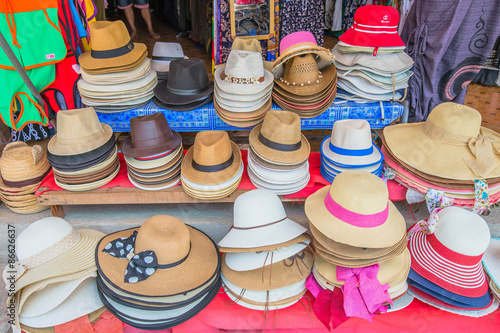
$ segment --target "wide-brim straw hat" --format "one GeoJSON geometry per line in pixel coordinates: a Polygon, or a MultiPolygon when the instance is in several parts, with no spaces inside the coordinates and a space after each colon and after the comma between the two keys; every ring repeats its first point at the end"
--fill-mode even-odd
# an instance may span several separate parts
{"type": "Polygon", "coordinates": [[[310,222],[323,234],[337,242],[359,247],[376,248],[384,248],[392,246],[400,241],[405,233],[405,223],[404,219],[392,202],[388,198],[388,191],[384,181],[371,173],[360,171],[346,171],[336,176],[331,186],[326,186],[308,197],[305,203],[305,212],[310,222]]]}
{"type": "Polygon", "coordinates": [[[47,159],[47,155],[40,145],[36,145],[30,148],[25,142],[14,142],[6,145],[0,158],[0,172],[3,183],[8,186],[13,187],[21,187],[41,182],[50,169],[50,165],[47,159]]]}
{"type": "Polygon", "coordinates": [[[265,246],[261,246],[249,248],[225,247],[219,245],[219,251],[226,253],[238,253],[245,252],[272,251],[278,249],[278,248],[290,246],[294,244],[306,241],[310,242],[311,238],[308,234],[304,233],[292,239],[282,243],[269,245],[265,246]]]}
{"type": "Polygon", "coordinates": [[[151,60],[146,57],[140,65],[136,68],[128,71],[122,72],[111,73],[101,74],[90,74],[84,71],[81,72],[82,79],[91,84],[100,85],[111,85],[123,83],[126,80],[132,81],[141,79],[149,75],[151,68],[151,60]]]}

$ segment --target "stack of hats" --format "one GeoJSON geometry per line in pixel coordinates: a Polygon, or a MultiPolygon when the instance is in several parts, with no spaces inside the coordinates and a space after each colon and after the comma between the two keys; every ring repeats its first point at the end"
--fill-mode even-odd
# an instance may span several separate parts
{"type": "MultiPolygon", "coordinates": [[[[313,273],[318,283],[325,289],[341,288],[344,294],[344,305],[352,301],[353,307],[345,309],[347,317],[371,318],[381,306],[403,297],[407,291],[406,279],[410,268],[410,255],[407,249],[406,227],[404,218],[388,198],[388,190],[383,180],[372,174],[365,171],[347,171],[338,175],[333,181],[331,186],[327,186],[308,197],[305,203],[305,212],[309,220],[314,245],[316,249],[313,273]],[[352,288],[356,288],[357,282],[352,285],[352,277],[357,281],[356,275],[364,273],[371,277],[364,281],[372,286],[371,292],[377,297],[367,298],[361,303],[350,297],[356,293],[345,293],[352,288]],[[369,300],[376,301],[375,303],[365,303],[369,300]]],[[[359,286],[362,295],[364,285],[359,286]]]]}
{"type": "Polygon", "coordinates": [[[335,56],[335,63],[338,74],[338,89],[337,97],[350,100],[359,101],[373,100],[378,101],[400,100],[405,98],[409,79],[413,73],[410,70],[414,64],[412,58],[404,52],[405,46],[397,32],[399,17],[399,12],[391,6],[375,5],[366,5],[358,8],[354,16],[354,25],[339,37],[340,41],[331,51],[335,56]]]}
{"type": "Polygon", "coordinates": [[[21,214],[30,214],[40,212],[50,207],[39,204],[35,196],[35,190],[50,171],[51,167],[47,159],[47,155],[40,145],[36,145],[30,148],[25,142],[14,142],[6,145],[0,158],[0,198],[11,211],[21,214]]]}
{"type": "Polygon", "coordinates": [[[276,60],[272,71],[274,76],[273,99],[282,109],[296,112],[301,118],[310,118],[315,117],[327,110],[332,104],[336,96],[337,76],[333,54],[328,50],[318,46],[314,37],[310,32],[300,31],[285,36],[280,43],[280,55],[276,60]]]}
{"type": "Polygon", "coordinates": [[[223,67],[217,69],[215,72],[214,106],[220,118],[227,123],[237,127],[246,127],[253,126],[259,123],[263,120],[266,113],[271,109],[272,103],[271,93],[273,86],[273,77],[270,71],[264,69],[264,66],[261,53],[255,52],[236,50],[232,50],[228,57],[227,62],[223,67]]]}
{"type": "MultiPolygon", "coordinates": [[[[256,38],[252,38],[246,37],[244,38],[240,37],[236,37],[233,41],[231,46],[231,50],[238,50],[254,52],[258,52],[262,56],[263,60],[264,69],[268,71],[272,71],[272,69],[274,62],[265,60],[267,58],[261,54],[263,54],[262,49],[261,42],[256,38]]],[[[214,68],[218,68],[217,66],[214,68]]]]}
{"type": "Polygon", "coordinates": [[[490,241],[489,245],[482,259],[485,270],[488,276],[489,280],[490,291],[495,295],[498,300],[500,300],[500,263],[498,259],[500,256],[500,238],[496,238],[492,237],[490,241]]]}
{"type": "Polygon", "coordinates": [[[184,54],[181,44],[177,43],[165,42],[155,42],[153,49],[151,65],[152,68],[156,73],[159,81],[168,79],[169,70],[171,61],[181,59],[189,59],[184,54]]]}
{"type": "Polygon", "coordinates": [[[321,146],[321,173],[326,180],[331,183],[338,174],[345,171],[352,170],[366,171],[380,177],[383,166],[383,156],[380,150],[372,141],[370,126],[366,120],[353,120],[340,120],[335,122],[332,129],[332,134],[324,139],[321,146]]]}
{"type": "Polygon", "coordinates": [[[151,70],[151,62],[147,55],[147,49],[144,43],[132,43],[125,24],[121,21],[98,21],[90,24],[90,33],[92,41],[92,50],[79,56],[79,61],[82,71],[82,79],[78,81],[78,88],[82,98],[82,102],[87,106],[93,106],[98,112],[118,112],[132,109],[144,105],[153,98],[153,90],[157,83],[156,72],[151,70]]]}
{"type": "Polygon", "coordinates": [[[70,191],[85,191],[98,188],[110,182],[118,173],[120,169],[120,165],[114,133],[109,125],[100,123],[95,110],[91,108],[59,111],[57,118],[57,134],[52,137],[48,144],[47,158],[52,166],[56,184],[63,189],[70,191]]]}
{"type": "Polygon", "coordinates": [[[157,215],[149,218],[139,227],[119,231],[106,236],[98,243],[95,253],[98,275],[98,287],[99,295],[108,310],[125,323],[136,328],[147,330],[160,330],[178,325],[188,320],[198,313],[213,299],[220,289],[220,273],[221,261],[217,246],[205,233],[185,224],[177,218],[165,215],[157,215]]]}
{"type": "Polygon", "coordinates": [[[154,103],[158,106],[168,110],[177,111],[188,111],[196,109],[212,101],[213,97],[213,82],[210,81],[204,63],[201,59],[178,59],[170,62],[169,67],[169,79],[161,81],[154,89],[154,103]]]}
{"type": "Polygon", "coordinates": [[[306,291],[305,282],[310,273],[313,262],[313,255],[309,244],[311,239],[305,234],[306,229],[288,218],[279,197],[275,194],[266,190],[253,190],[240,195],[234,202],[234,223],[229,232],[219,243],[220,249],[223,253],[222,266],[222,279],[224,288],[229,298],[239,305],[256,310],[273,310],[287,307],[299,301],[306,291]]]}
{"type": "Polygon", "coordinates": [[[187,194],[195,198],[202,199],[219,199],[227,196],[234,192],[242,179],[244,168],[242,161],[241,152],[239,148],[234,142],[230,141],[228,134],[224,131],[205,131],[197,133],[194,144],[186,153],[181,165],[181,173],[182,187],[187,194]]]}
{"type": "Polygon", "coordinates": [[[18,235],[16,241],[16,254],[19,261],[6,265],[3,276],[7,280],[6,288],[15,283],[15,292],[9,295],[7,304],[15,304],[15,313],[14,326],[29,332],[54,332],[54,327],[69,322],[82,316],[88,315],[91,322],[96,320],[106,310],[97,293],[96,274],[96,266],[94,257],[95,247],[104,234],[95,230],[76,230],[63,219],[56,217],[49,217],[37,221],[31,224],[18,235]]]}
{"type": "Polygon", "coordinates": [[[149,115],[130,118],[130,135],[122,142],[121,149],[126,161],[128,172],[128,177],[131,183],[136,187],[145,190],[160,190],[175,186],[180,183],[181,164],[183,156],[182,138],[178,133],[170,129],[169,125],[163,113],[154,113],[149,115]]]}
{"type": "Polygon", "coordinates": [[[399,124],[384,128],[383,143],[384,162],[386,166],[386,173],[393,175],[396,181],[425,195],[431,190],[436,190],[441,192],[443,196],[453,199],[453,204],[468,207],[475,207],[475,211],[481,213],[488,209],[489,205],[500,200],[500,157],[498,153],[500,145],[500,135],[494,131],[481,126],[481,116],[479,112],[469,107],[451,102],[447,102],[439,105],[432,110],[425,122],[406,124],[399,124]]]}
{"type": "Polygon", "coordinates": [[[301,133],[301,124],[299,116],[293,112],[285,111],[269,111],[264,120],[263,124],[257,126],[250,132],[249,141],[248,166],[247,171],[252,184],[258,188],[270,190],[280,195],[295,193],[301,190],[306,186],[310,179],[309,164],[308,160],[310,152],[310,146],[308,141],[305,136],[301,133]]]}
{"type": "Polygon", "coordinates": [[[490,240],[490,232],[487,223],[478,215],[459,207],[451,207],[435,209],[428,219],[417,223],[408,231],[409,241],[408,245],[411,255],[411,269],[408,279],[410,291],[414,296],[422,301],[445,311],[473,317],[478,317],[486,315],[497,309],[499,305],[498,301],[490,295],[488,282],[481,261],[482,256],[488,247],[490,240]]]}

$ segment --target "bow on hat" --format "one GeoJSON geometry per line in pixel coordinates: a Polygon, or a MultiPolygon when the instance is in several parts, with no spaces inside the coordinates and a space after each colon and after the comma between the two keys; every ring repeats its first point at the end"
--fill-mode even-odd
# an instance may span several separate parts
{"type": "Polygon", "coordinates": [[[439,220],[438,214],[437,213],[445,207],[440,207],[442,208],[437,208],[432,211],[429,217],[429,218],[422,220],[414,224],[408,231],[407,235],[407,239],[410,240],[413,236],[415,234],[419,232],[422,232],[426,234],[433,234],[436,230],[439,220]]]}
{"type": "Polygon", "coordinates": [[[481,177],[486,178],[492,171],[498,167],[498,163],[495,161],[494,154],[500,155],[500,149],[499,145],[495,142],[480,134],[477,138],[473,138],[468,141],[468,146],[471,152],[475,157],[475,159],[468,159],[464,158],[464,161],[475,174],[481,177]]]}

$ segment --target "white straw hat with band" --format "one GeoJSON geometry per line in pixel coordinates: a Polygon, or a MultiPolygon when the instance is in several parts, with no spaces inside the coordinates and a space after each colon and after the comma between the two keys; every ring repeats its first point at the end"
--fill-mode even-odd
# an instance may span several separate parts
{"type": "Polygon", "coordinates": [[[188,59],[188,57],[184,55],[183,50],[181,44],[177,43],[167,42],[156,42],[153,48],[151,66],[153,71],[160,72],[168,72],[169,70],[170,62],[177,59],[188,59]]]}

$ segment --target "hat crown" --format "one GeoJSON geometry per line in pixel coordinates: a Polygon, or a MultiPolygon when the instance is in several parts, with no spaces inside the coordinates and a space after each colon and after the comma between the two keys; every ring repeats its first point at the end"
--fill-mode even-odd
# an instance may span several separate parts
{"type": "Polygon", "coordinates": [[[354,18],[354,22],[357,24],[361,24],[369,26],[392,27],[397,27],[399,20],[399,13],[396,9],[391,6],[379,5],[366,5],[358,8],[355,13],[354,18]]]}
{"type": "Polygon", "coordinates": [[[92,39],[92,50],[101,51],[117,49],[126,45],[131,41],[130,36],[126,27],[122,20],[116,21],[97,21],[90,24],[90,35],[92,39]]]}
{"type": "Polygon", "coordinates": [[[451,102],[445,102],[435,107],[430,113],[424,125],[427,128],[432,132],[431,126],[436,128],[450,135],[456,135],[463,137],[475,138],[480,134],[481,122],[481,116],[479,112],[471,107],[451,102]]]}
{"type": "Polygon", "coordinates": [[[154,251],[160,265],[167,265],[181,260],[187,256],[190,250],[190,233],[189,229],[184,222],[177,218],[166,215],[157,215],[147,219],[139,229],[136,240],[134,252],[137,254],[144,251],[154,251]]]}
{"type": "Polygon", "coordinates": [[[291,52],[294,47],[298,44],[303,43],[309,43],[313,44],[317,46],[316,40],[314,36],[311,32],[307,31],[297,31],[286,36],[281,39],[280,44],[280,56],[286,53],[291,52]]]}
{"type": "Polygon", "coordinates": [[[154,113],[149,115],[134,117],[130,119],[131,143],[131,147],[135,149],[140,148],[146,148],[158,145],[162,143],[167,143],[175,138],[163,113],[154,113]]]}
{"type": "Polygon", "coordinates": [[[311,52],[306,54],[298,55],[293,57],[286,62],[284,66],[284,70],[282,78],[284,81],[289,83],[293,85],[296,84],[306,83],[308,84],[317,82],[320,78],[320,73],[316,62],[315,57],[311,52]]]}
{"type": "Polygon", "coordinates": [[[175,58],[184,58],[184,55],[182,47],[179,43],[165,42],[157,42],[154,44],[152,56],[168,57],[175,58]]]}
{"type": "Polygon", "coordinates": [[[236,50],[232,50],[229,55],[224,70],[224,74],[229,77],[238,78],[260,78],[264,76],[264,69],[262,57],[261,53],[255,52],[236,50]]]}
{"type": "Polygon", "coordinates": [[[203,131],[205,132],[200,132],[196,135],[193,147],[193,160],[200,165],[209,166],[217,165],[225,162],[230,159],[232,152],[231,142],[226,131],[203,131]]]}
{"type": "Polygon", "coordinates": [[[300,117],[295,113],[288,111],[282,111],[270,110],[266,115],[263,122],[261,130],[262,136],[274,142],[285,144],[295,144],[301,141],[301,126],[300,117]]]}
{"type": "Polygon", "coordinates": [[[238,37],[236,38],[235,38],[231,47],[232,50],[240,50],[244,51],[257,52],[261,54],[262,54],[262,50],[260,42],[255,38],[244,38],[238,37]]]}
{"type": "Polygon", "coordinates": [[[16,243],[16,248],[18,259],[21,261],[34,255],[42,252],[62,239],[72,231],[73,227],[67,222],[64,219],[56,217],[48,217],[32,223],[17,236],[16,243]]]}
{"type": "Polygon", "coordinates": [[[331,142],[334,146],[346,149],[366,149],[371,147],[372,145],[371,131],[369,123],[365,120],[347,119],[349,120],[339,120],[334,123],[332,130],[331,142]]]}
{"type": "Polygon", "coordinates": [[[482,256],[488,247],[490,240],[490,233],[488,225],[482,217],[465,209],[454,206],[444,208],[438,212],[438,223],[434,235],[445,247],[457,253],[468,256],[482,256]]]}
{"type": "MultiPolygon", "coordinates": [[[[167,83],[167,90],[174,90],[187,91],[191,90],[196,91],[206,88],[209,84],[208,75],[204,63],[201,59],[177,59],[170,62],[169,77],[167,83]]],[[[194,95],[197,92],[193,92],[194,95]]]]}
{"type": "Polygon", "coordinates": [[[278,196],[272,191],[261,189],[257,189],[245,193],[237,197],[234,204],[234,226],[237,227],[245,227],[243,228],[260,226],[279,221],[287,217],[287,216],[282,203],[278,196]]]}
{"type": "Polygon", "coordinates": [[[335,177],[330,188],[330,195],[335,202],[344,208],[348,210],[359,214],[368,215],[379,213],[386,209],[389,201],[388,190],[386,185],[382,179],[366,171],[347,171],[339,174],[335,177]]]}
{"type": "Polygon", "coordinates": [[[57,140],[62,142],[65,140],[73,140],[76,138],[87,138],[84,140],[88,140],[92,137],[99,137],[104,135],[104,130],[102,125],[99,120],[95,111],[91,106],[87,108],[70,110],[62,110],[58,113],[57,120],[57,140]]]}

